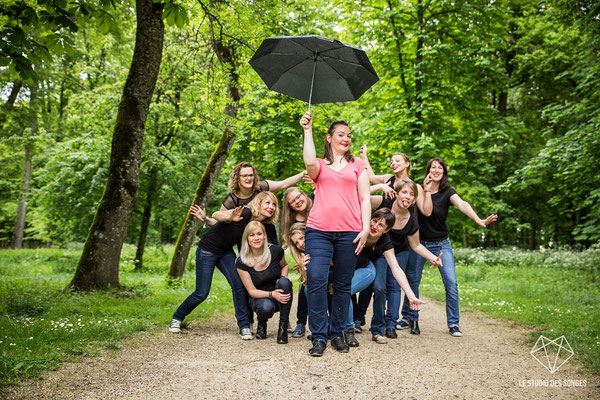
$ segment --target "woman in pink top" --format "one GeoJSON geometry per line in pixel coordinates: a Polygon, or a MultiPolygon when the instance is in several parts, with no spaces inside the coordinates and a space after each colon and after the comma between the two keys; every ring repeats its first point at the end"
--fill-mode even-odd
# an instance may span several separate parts
{"type": "Polygon", "coordinates": [[[350,298],[351,282],[357,255],[362,250],[370,230],[370,208],[369,178],[363,160],[352,156],[349,149],[351,142],[350,128],[344,121],[332,122],[325,137],[323,158],[317,158],[312,133],[312,115],[308,112],[301,118],[300,123],[304,130],[303,158],[308,174],[315,183],[315,200],[307,221],[305,240],[306,253],[310,258],[307,268],[307,296],[309,308],[309,327],[312,334],[313,346],[308,353],[314,356],[322,356],[327,342],[327,288],[330,265],[333,260],[333,290],[331,310],[330,331],[331,342],[335,349],[341,352],[348,352],[349,348],[345,343],[343,336],[350,298]]]}

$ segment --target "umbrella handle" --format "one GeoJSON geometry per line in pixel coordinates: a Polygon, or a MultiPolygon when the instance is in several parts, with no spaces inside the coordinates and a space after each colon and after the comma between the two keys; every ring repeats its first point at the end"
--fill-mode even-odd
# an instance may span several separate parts
{"type": "Polygon", "coordinates": [[[312,76],[311,83],[309,98],[308,107],[308,111],[310,114],[311,108],[311,104],[312,96],[314,81],[315,74],[317,62],[317,55],[318,55],[315,51],[314,59],[314,63],[312,76]]]}

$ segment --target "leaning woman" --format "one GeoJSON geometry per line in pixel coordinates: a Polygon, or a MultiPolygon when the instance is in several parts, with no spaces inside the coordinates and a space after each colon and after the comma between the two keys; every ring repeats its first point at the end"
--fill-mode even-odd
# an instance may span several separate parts
{"type": "Polygon", "coordinates": [[[304,130],[303,158],[309,177],[315,182],[315,201],[307,221],[305,244],[306,254],[311,257],[307,267],[307,295],[309,307],[309,325],[312,335],[312,347],[308,353],[313,356],[322,356],[327,344],[327,287],[330,262],[333,261],[332,283],[331,344],[337,351],[345,353],[349,351],[343,337],[350,298],[351,282],[357,255],[362,251],[370,229],[370,211],[369,178],[363,161],[350,153],[351,135],[347,122],[337,121],[331,124],[325,136],[323,158],[317,158],[313,138],[311,113],[307,112],[301,119],[300,123],[304,130]]]}
{"type": "MultiPolygon", "coordinates": [[[[459,300],[453,252],[446,223],[449,207],[453,205],[483,228],[497,220],[497,215],[493,214],[482,220],[473,209],[469,203],[461,199],[455,190],[448,184],[448,169],[446,164],[439,156],[428,161],[425,175],[432,177],[431,192],[433,207],[430,217],[419,213],[418,218],[420,229],[420,242],[432,253],[436,255],[441,253],[443,266],[439,268],[446,294],[446,303],[447,325],[451,336],[458,337],[463,336],[459,326],[459,300]]],[[[420,263],[426,263],[423,258],[420,263]]]]}
{"type": "MultiPolygon", "coordinates": [[[[207,298],[210,291],[215,266],[222,272],[232,289],[235,313],[241,338],[245,340],[252,339],[250,324],[247,294],[236,270],[235,263],[236,258],[233,248],[236,244],[240,247],[242,235],[246,226],[252,221],[258,221],[266,223],[269,240],[276,240],[276,231],[273,223],[277,218],[277,198],[270,192],[261,192],[245,207],[238,207],[232,210],[214,213],[218,222],[205,232],[198,244],[196,252],[196,288],[177,309],[173,315],[169,330],[174,333],[180,332],[182,320],[207,298]]],[[[207,217],[204,210],[195,205],[191,207],[191,214],[204,221],[207,217]]]]}
{"type": "Polygon", "coordinates": [[[250,307],[257,314],[258,324],[256,334],[256,339],[265,339],[267,335],[267,321],[273,316],[276,311],[280,312],[279,324],[277,336],[277,343],[284,344],[288,342],[288,336],[287,331],[292,300],[292,282],[287,278],[288,272],[288,265],[284,256],[284,251],[280,246],[268,244],[264,225],[257,221],[252,221],[246,227],[243,233],[240,254],[236,261],[237,271],[250,297],[250,307]]]}

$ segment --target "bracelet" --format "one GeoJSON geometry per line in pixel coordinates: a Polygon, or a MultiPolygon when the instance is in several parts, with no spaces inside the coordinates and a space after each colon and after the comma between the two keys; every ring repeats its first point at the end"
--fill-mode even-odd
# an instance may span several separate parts
{"type": "Polygon", "coordinates": [[[424,188],[424,192],[431,192],[431,190],[425,190],[424,188]]]}
{"type": "Polygon", "coordinates": [[[269,298],[272,299],[273,299],[272,292],[271,290],[269,293],[269,298]]]}

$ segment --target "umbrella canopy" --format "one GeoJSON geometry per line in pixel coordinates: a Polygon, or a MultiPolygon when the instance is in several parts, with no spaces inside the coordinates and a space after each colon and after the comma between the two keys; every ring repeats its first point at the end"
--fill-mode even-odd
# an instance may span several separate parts
{"type": "Polygon", "coordinates": [[[268,38],[264,40],[249,62],[270,89],[307,102],[316,104],[320,103],[350,101],[356,100],[379,79],[365,52],[359,48],[315,35],[308,36],[283,36],[268,38]]]}

